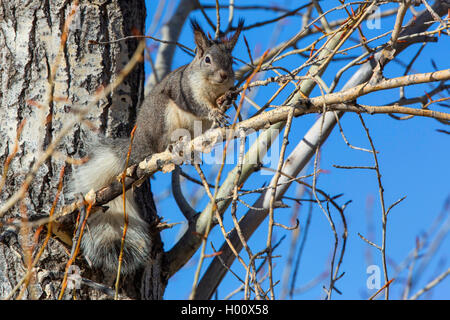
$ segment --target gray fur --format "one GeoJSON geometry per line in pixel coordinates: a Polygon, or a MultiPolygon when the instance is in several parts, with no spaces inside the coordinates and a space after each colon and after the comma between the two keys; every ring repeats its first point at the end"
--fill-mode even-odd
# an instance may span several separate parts
{"type": "MultiPolygon", "coordinates": [[[[197,47],[196,55],[192,62],[173,71],[152,89],[141,105],[137,118],[137,125],[129,165],[141,162],[146,156],[164,151],[172,141],[174,132],[180,129],[185,129],[192,135],[195,121],[199,121],[204,132],[214,124],[223,124],[225,116],[217,106],[216,100],[234,85],[234,76],[231,53],[240,34],[243,25],[240,21],[237,31],[229,40],[213,41],[206,36],[196,22],[192,22],[194,37],[197,47]]],[[[82,238],[82,249],[85,256],[92,265],[107,272],[116,272],[123,227],[123,202],[120,196],[106,205],[108,211],[94,213],[88,220],[89,230],[82,238]]],[[[86,193],[92,189],[97,190],[109,184],[124,168],[129,145],[129,139],[122,139],[111,141],[104,137],[96,139],[92,137],[88,143],[88,152],[90,159],[87,163],[75,169],[71,185],[72,192],[86,193]]],[[[142,218],[133,197],[132,190],[129,190],[126,195],[127,212],[129,216],[129,225],[124,249],[123,274],[131,273],[144,265],[149,255],[148,249],[150,245],[149,226],[142,218]]]]}

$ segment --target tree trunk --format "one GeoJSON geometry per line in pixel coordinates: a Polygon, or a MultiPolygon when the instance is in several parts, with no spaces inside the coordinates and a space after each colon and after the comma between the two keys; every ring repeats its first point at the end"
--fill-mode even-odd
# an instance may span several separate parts
{"type": "MultiPolygon", "coordinates": [[[[74,118],[78,109],[84,107],[91,101],[98,90],[113,81],[117,75],[130,59],[139,43],[133,39],[105,44],[94,44],[90,41],[113,41],[132,34],[133,28],[143,33],[146,13],[144,0],[75,1],[59,0],[0,0],[0,171],[6,174],[6,179],[0,183],[0,207],[21,188],[30,169],[47,148],[67,120],[74,118]],[[66,44],[60,51],[65,21],[71,21],[66,44]],[[50,80],[54,73],[54,82],[50,80]],[[14,155],[16,144],[18,148],[14,155]]],[[[100,132],[113,137],[125,136],[129,134],[136,118],[136,110],[143,98],[144,71],[143,64],[138,64],[114,92],[98,103],[88,114],[90,125],[76,125],[70,133],[64,137],[57,151],[37,171],[23,198],[1,218],[0,231],[0,297],[7,297],[16,285],[24,276],[30,263],[30,253],[34,257],[41,247],[46,231],[41,231],[36,241],[34,237],[40,229],[27,230],[22,227],[13,232],[6,222],[19,219],[32,220],[49,214],[57,191],[61,167],[65,164],[64,183],[70,178],[71,166],[66,160],[66,156],[77,159],[83,156],[83,130],[92,130],[92,126],[100,132]]],[[[51,238],[33,272],[30,284],[21,298],[34,299],[56,299],[61,289],[61,283],[70,250],[57,239],[51,238]]],[[[133,278],[122,279],[122,295],[133,298],[161,299],[166,285],[160,272],[162,248],[159,232],[154,232],[153,259],[146,270],[133,278]]],[[[148,182],[144,183],[138,194],[146,211],[145,215],[150,222],[158,221],[148,182]]],[[[112,298],[90,286],[82,285],[78,291],[67,290],[64,298],[71,299],[73,294],[83,299],[112,298]]],[[[82,277],[110,285],[102,276],[101,271],[93,272],[79,256],[75,262],[80,269],[82,277]]],[[[60,196],[57,207],[67,204],[69,199],[60,196]]],[[[24,285],[10,297],[16,297],[24,285]]]]}

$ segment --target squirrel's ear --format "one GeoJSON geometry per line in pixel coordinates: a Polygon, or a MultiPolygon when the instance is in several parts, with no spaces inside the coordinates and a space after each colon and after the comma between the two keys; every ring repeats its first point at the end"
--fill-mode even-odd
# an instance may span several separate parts
{"type": "Polygon", "coordinates": [[[236,44],[244,25],[244,19],[240,18],[238,24],[236,31],[230,39],[225,43],[228,50],[229,49],[231,51],[233,50],[236,44]]]}
{"type": "Polygon", "coordinates": [[[191,24],[194,34],[194,40],[196,44],[198,52],[198,53],[201,57],[205,51],[211,44],[209,40],[205,34],[196,20],[192,19],[191,20],[191,24]]]}

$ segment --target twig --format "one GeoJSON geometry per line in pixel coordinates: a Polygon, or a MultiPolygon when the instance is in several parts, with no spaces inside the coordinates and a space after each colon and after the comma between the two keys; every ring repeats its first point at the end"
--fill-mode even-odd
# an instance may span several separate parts
{"type": "Polygon", "coordinates": [[[336,120],[339,128],[339,130],[344,141],[347,145],[348,146],[353,149],[362,151],[371,153],[372,151],[367,149],[354,146],[350,144],[344,134],[343,129],[340,122],[339,117],[337,113],[338,112],[333,111],[336,120]]]}
{"type": "Polygon", "coordinates": [[[64,276],[61,287],[60,293],[58,297],[58,301],[62,299],[67,285],[68,274],[69,270],[75,259],[78,254],[81,243],[81,239],[90,213],[92,208],[92,203],[93,202],[89,203],[87,210],[85,207],[81,207],[80,213],[80,217],[83,217],[79,221],[79,223],[74,239],[70,257],[66,265],[64,276]]]}
{"type": "Polygon", "coordinates": [[[337,165],[333,165],[333,167],[341,169],[365,169],[376,170],[376,167],[372,166],[345,166],[337,165]]]}
{"type": "Polygon", "coordinates": [[[303,251],[305,247],[306,242],[310,225],[311,224],[312,212],[313,207],[311,202],[309,207],[308,212],[302,237],[300,244],[298,248],[296,257],[294,270],[291,281],[289,291],[289,295],[292,300],[293,296],[295,289],[295,285],[303,251]]]}
{"type": "MultiPolygon", "coordinates": [[[[197,2],[197,6],[200,10],[205,19],[214,31],[216,28],[216,26],[211,20],[204,10],[204,8],[202,4],[200,4],[199,0],[194,0],[197,2]]],[[[217,3],[215,7],[217,11],[217,3]]]]}
{"type": "Polygon", "coordinates": [[[284,158],[286,149],[288,142],[288,137],[290,130],[293,118],[294,112],[294,108],[292,108],[288,115],[282,144],[276,173],[271,183],[272,188],[270,201],[269,204],[269,222],[267,240],[266,246],[268,251],[268,258],[270,290],[270,294],[272,301],[275,297],[273,288],[274,286],[273,282],[272,265],[272,246],[271,242],[274,223],[274,206],[276,198],[276,188],[279,179],[281,175],[281,171],[284,163],[284,158]]]}
{"type": "Polygon", "coordinates": [[[12,160],[18,151],[19,147],[19,141],[21,133],[26,122],[26,119],[23,119],[20,123],[17,129],[16,133],[16,137],[12,151],[7,157],[4,163],[3,168],[2,176],[0,182],[0,192],[1,192],[6,182],[9,166],[12,160]]]}
{"type": "Polygon", "coordinates": [[[389,285],[388,287],[389,280],[387,267],[386,260],[386,251],[387,219],[387,213],[385,209],[384,193],[384,189],[382,185],[380,169],[379,168],[377,153],[368,129],[365,124],[364,120],[360,114],[358,114],[361,123],[365,131],[370,144],[375,165],[375,170],[377,175],[377,179],[379,188],[379,194],[381,207],[382,233],[382,242],[380,251],[382,260],[383,270],[385,282],[385,299],[388,300],[389,298],[389,285]]]}
{"type": "MultiPolygon", "coordinates": [[[[47,233],[43,243],[39,251],[36,255],[30,267],[25,275],[18,282],[15,286],[8,294],[3,300],[9,300],[25,281],[26,285],[22,291],[26,288],[32,272],[34,267],[36,266],[40,259],[45,249],[52,234],[52,220],[49,220],[47,227],[47,233]]],[[[55,211],[63,185],[63,179],[65,170],[65,166],[62,166],[59,177],[59,180],[56,194],[49,214],[49,218],[51,218],[55,211]]]]}
{"type": "Polygon", "coordinates": [[[368,300],[373,300],[381,291],[386,290],[387,290],[389,286],[395,279],[394,278],[390,280],[383,285],[383,287],[382,287],[370,297],[369,298],[368,300]]]}
{"type": "Polygon", "coordinates": [[[219,2],[220,1],[216,0],[216,24],[215,35],[215,39],[219,39],[220,35],[220,17],[219,6],[219,2]]]}
{"type": "Polygon", "coordinates": [[[192,56],[194,55],[194,50],[176,41],[171,41],[159,39],[155,37],[146,35],[130,35],[132,36],[128,36],[122,37],[118,39],[106,41],[89,40],[89,44],[103,45],[115,43],[128,40],[131,39],[150,39],[161,43],[175,45],[181,48],[183,51],[192,56]]]}
{"type": "Polygon", "coordinates": [[[411,300],[415,300],[417,299],[423,294],[431,289],[445,279],[450,273],[450,268],[449,268],[433,280],[426,285],[425,287],[420,290],[409,299],[411,300]]]}
{"type": "Polygon", "coordinates": [[[405,199],[406,199],[406,196],[403,197],[396,201],[390,206],[389,207],[386,212],[386,214],[387,216],[392,208],[393,208],[405,199]]]}
{"type": "Polygon", "coordinates": [[[126,195],[125,182],[126,170],[127,170],[131,153],[134,136],[137,126],[135,125],[131,132],[130,137],[130,141],[126,159],[125,166],[122,173],[122,191],[123,213],[124,221],[122,233],[120,250],[119,255],[117,271],[115,285],[115,295],[114,297],[116,301],[119,296],[119,289],[121,270],[123,259],[124,248],[128,227],[129,222],[128,213],[126,209],[126,195]]]}
{"type": "Polygon", "coordinates": [[[256,269],[254,262],[253,256],[254,256],[243,234],[236,216],[237,204],[237,200],[240,200],[238,196],[238,184],[241,177],[244,158],[245,148],[245,133],[240,132],[240,144],[238,161],[237,168],[237,173],[235,177],[234,184],[232,199],[231,210],[231,216],[236,230],[242,245],[246,250],[250,260],[250,263],[246,267],[246,275],[244,285],[244,299],[249,299],[249,295],[250,293],[249,289],[250,275],[255,286],[256,299],[260,299],[261,297],[260,291],[257,284],[256,269]]]}
{"type": "Polygon", "coordinates": [[[359,237],[370,245],[376,248],[381,251],[382,251],[382,248],[374,243],[363,236],[358,232],[359,233],[357,233],[359,237]]]}

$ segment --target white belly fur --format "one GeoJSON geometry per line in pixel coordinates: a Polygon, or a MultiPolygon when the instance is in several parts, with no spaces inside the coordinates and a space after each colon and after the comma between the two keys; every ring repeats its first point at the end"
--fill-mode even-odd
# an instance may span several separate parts
{"type": "Polygon", "coordinates": [[[167,106],[166,111],[165,123],[169,140],[173,141],[179,137],[189,135],[192,140],[196,136],[201,134],[211,127],[211,121],[203,119],[197,116],[178,107],[176,103],[172,100],[170,100],[167,106]],[[170,137],[176,138],[171,140],[170,137]]]}

